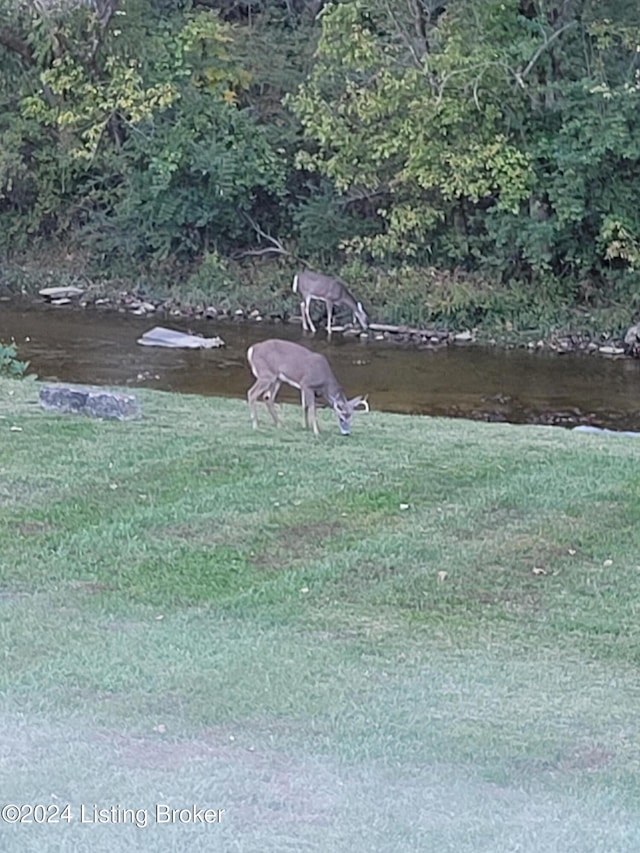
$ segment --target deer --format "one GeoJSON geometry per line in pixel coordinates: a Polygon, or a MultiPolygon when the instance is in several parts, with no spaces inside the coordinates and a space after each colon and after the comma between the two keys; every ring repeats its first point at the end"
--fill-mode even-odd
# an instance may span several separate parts
{"type": "Polygon", "coordinates": [[[293,342],[279,339],[269,339],[253,345],[247,350],[247,359],[256,381],[246,394],[254,429],[258,429],[257,403],[260,399],[264,401],[276,425],[281,425],[275,406],[275,400],[283,382],[300,390],[303,413],[303,428],[308,428],[310,420],[314,435],[319,435],[316,410],[316,395],[324,397],[335,412],[341,434],[349,435],[352,415],[360,405],[366,411],[370,411],[366,398],[360,396],[349,399],[338,382],[325,356],[293,342]]]}
{"type": "Polygon", "coordinates": [[[330,337],[332,330],[332,314],[334,306],[339,306],[343,305],[349,308],[364,330],[368,328],[368,318],[361,302],[357,301],[345,285],[335,278],[322,274],[309,271],[305,271],[295,275],[292,286],[293,293],[299,293],[301,300],[301,310],[303,329],[315,333],[316,328],[311,318],[309,308],[311,300],[315,299],[326,303],[327,309],[327,332],[330,337]]]}

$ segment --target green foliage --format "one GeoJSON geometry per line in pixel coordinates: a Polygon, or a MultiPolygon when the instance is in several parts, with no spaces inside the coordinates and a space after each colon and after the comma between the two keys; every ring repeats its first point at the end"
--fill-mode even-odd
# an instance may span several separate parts
{"type": "Polygon", "coordinates": [[[12,378],[23,378],[29,366],[29,362],[20,361],[17,357],[17,350],[14,344],[7,345],[0,342],[0,376],[12,378]]]}
{"type": "Polygon", "coordinates": [[[334,256],[352,240],[365,235],[373,235],[381,230],[380,218],[372,215],[368,204],[361,205],[356,201],[350,205],[335,192],[329,182],[323,181],[317,190],[312,187],[308,196],[300,200],[293,213],[293,229],[296,239],[299,253],[303,256],[321,258],[330,265],[334,256]]]}
{"type": "Polygon", "coordinates": [[[234,307],[228,299],[229,295],[234,295],[237,288],[235,280],[229,269],[229,263],[216,251],[210,251],[205,254],[197,270],[189,276],[185,288],[191,298],[197,298],[205,300],[214,300],[215,304],[227,308],[234,307]]]}
{"type": "Polygon", "coordinates": [[[327,176],[344,196],[368,193],[383,226],[380,232],[346,240],[350,249],[383,258],[408,255],[449,266],[461,264],[500,276],[582,275],[604,270],[612,260],[634,266],[640,230],[636,202],[640,180],[637,42],[640,30],[620,5],[608,18],[559,7],[552,13],[536,3],[502,2],[450,2],[444,15],[416,41],[408,11],[391,9],[387,3],[351,1],[330,6],[322,17],[322,33],[312,74],[290,103],[303,125],[308,147],[299,154],[298,166],[327,176]]]}
{"type": "MultiPolygon", "coordinates": [[[[337,189],[347,194],[359,188],[379,197],[376,212],[386,224],[382,234],[351,241],[352,248],[382,257],[390,253],[423,254],[434,230],[451,216],[459,202],[488,200],[500,209],[515,211],[528,194],[531,175],[530,159],[505,131],[496,98],[505,87],[503,70],[489,56],[497,47],[472,36],[476,21],[460,9],[428,52],[424,43],[419,52],[408,50],[404,39],[410,23],[385,12],[384,4],[372,6],[356,0],[329,8],[325,14],[317,61],[310,79],[291,102],[314,148],[300,153],[299,166],[318,170],[335,182],[337,189]]],[[[505,20],[504,3],[484,4],[488,28],[496,28],[496,20],[505,20]]],[[[513,36],[506,26],[503,41],[513,36]]]]}
{"type": "MultiPolygon", "coordinates": [[[[122,177],[106,220],[108,231],[103,228],[103,210],[96,219],[88,216],[88,231],[95,246],[105,253],[123,251],[139,256],[150,253],[158,257],[200,255],[210,243],[226,249],[250,230],[244,215],[252,210],[256,196],[275,198],[282,189],[282,171],[280,162],[249,114],[199,91],[188,90],[181,95],[179,109],[173,108],[158,121],[141,122],[137,133],[127,140],[118,159],[123,162],[122,177]]],[[[97,187],[96,197],[104,196],[105,188],[97,187]]]]}
{"type": "Polygon", "coordinates": [[[59,231],[80,225],[84,230],[82,240],[95,246],[103,261],[113,254],[166,256],[171,253],[191,255],[201,253],[209,243],[227,245],[248,230],[243,216],[257,200],[277,199],[283,185],[282,162],[249,111],[240,109],[237,103],[250,78],[232,56],[233,32],[214,14],[207,11],[177,12],[165,20],[147,0],[131,0],[118,9],[110,25],[101,31],[90,8],[72,9],[56,23],[36,15],[33,55],[34,69],[25,88],[11,103],[13,111],[0,126],[5,152],[0,163],[0,214],[10,224],[17,211],[23,215],[17,226],[24,233],[43,234],[45,227],[59,231]],[[86,54],[93,35],[98,45],[86,54]]]}
{"type": "MultiPolygon", "coordinates": [[[[258,250],[265,259],[266,234],[274,236],[293,253],[330,269],[354,259],[388,269],[437,267],[446,274],[471,273],[477,294],[456,304],[461,322],[483,314],[487,294],[480,281],[497,294],[516,279],[534,312],[543,310],[537,293],[579,300],[588,289],[603,303],[616,292],[632,292],[640,262],[640,16],[634,4],[524,0],[449,0],[445,2],[350,0],[325,4],[321,15],[314,0],[263,0],[249,4],[132,0],[96,5],[0,1],[0,252],[8,254],[58,239],[91,255],[93,272],[144,270],[146,275],[181,264],[192,270],[211,255],[227,260],[258,250]]],[[[400,278],[390,305],[410,305],[410,317],[429,317],[433,306],[400,278]]]]}

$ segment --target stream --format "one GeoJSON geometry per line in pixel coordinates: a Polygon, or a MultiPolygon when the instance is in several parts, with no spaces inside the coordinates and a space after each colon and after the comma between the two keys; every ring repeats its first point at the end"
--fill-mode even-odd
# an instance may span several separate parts
{"type": "MultiPolygon", "coordinates": [[[[244,355],[251,344],[272,336],[298,341],[328,356],[338,379],[349,395],[368,394],[371,409],[391,412],[471,418],[481,420],[573,426],[583,423],[620,430],[640,430],[640,361],[581,354],[564,354],[459,344],[432,350],[401,347],[390,342],[344,338],[337,334],[329,343],[323,331],[311,337],[294,324],[175,319],[136,316],[116,310],[49,305],[11,299],[0,301],[0,342],[16,341],[19,359],[28,360],[40,379],[91,384],[154,388],[184,393],[244,397],[253,380],[244,355]],[[224,349],[184,350],[140,346],[136,339],[156,324],[209,337],[219,335],[226,342],[224,349]]],[[[281,399],[298,400],[297,392],[282,390],[281,399]]]]}

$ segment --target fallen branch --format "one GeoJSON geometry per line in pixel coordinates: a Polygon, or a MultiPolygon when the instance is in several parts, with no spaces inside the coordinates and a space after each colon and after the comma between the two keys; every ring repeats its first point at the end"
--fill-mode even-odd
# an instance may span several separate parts
{"type": "Polygon", "coordinates": [[[244,212],[244,216],[259,237],[271,243],[273,248],[262,250],[247,250],[246,254],[258,252],[264,253],[268,251],[272,251],[291,257],[296,257],[286,250],[281,241],[273,237],[262,229],[256,221],[248,214],[244,212]]]}

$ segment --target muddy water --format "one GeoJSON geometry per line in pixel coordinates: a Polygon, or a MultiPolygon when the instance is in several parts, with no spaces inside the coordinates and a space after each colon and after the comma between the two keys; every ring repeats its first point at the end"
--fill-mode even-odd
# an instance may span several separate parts
{"type": "Polygon", "coordinates": [[[587,423],[618,429],[640,430],[640,361],[581,355],[556,355],[454,345],[437,351],[402,349],[386,343],[335,338],[330,344],[322,333],[309,338],[297,326],[205,321],[157,321],[160,325],[210,336],[219,334],[227,344],[220,350],[189,351],[144,347],[136,343],[138,337],[157,323],[155,319],[141,318],[113,311],[19,304],[13,301],[0,301],[0,342],[15,339],[21,359],[28,359],[41,379],[100,384],[116,384],[210,395],[243,397],[252,380],[244,355],[250,344],[268,337],[282,337],[303,342],[328,356],[337,376],[349,394],[368,393],[372,408],[392,412],[469,417],[474,419],[573,425],[587,423]]]}

